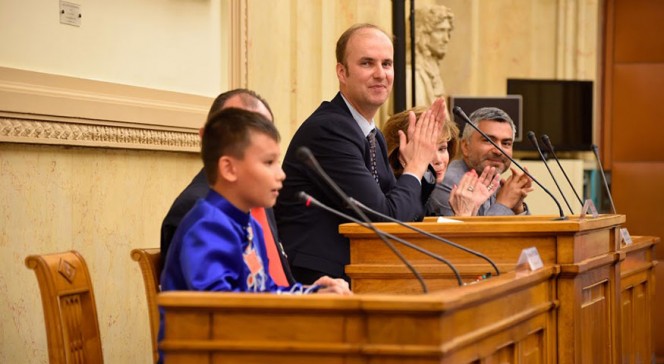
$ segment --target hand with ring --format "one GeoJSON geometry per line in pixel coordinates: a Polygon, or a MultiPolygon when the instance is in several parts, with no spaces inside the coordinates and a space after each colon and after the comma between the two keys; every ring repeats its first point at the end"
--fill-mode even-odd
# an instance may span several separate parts
{"type": "Polygon", "coordinates": [[[487,166],[479,177],[474,169],[464,175],[460,181],[458,186],[454,186],[450,194],[450,205],[456,216],[471,216],[476,215],[479,209],[482,205],[495,191],[500,184],[500,176],[495,167],[491,167],[487,166]]]}

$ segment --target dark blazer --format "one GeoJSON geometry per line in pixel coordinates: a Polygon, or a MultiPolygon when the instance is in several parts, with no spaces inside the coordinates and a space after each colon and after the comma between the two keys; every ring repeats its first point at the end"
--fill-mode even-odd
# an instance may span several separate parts
{"type": "Polygon", "coordinates": [[[291,266],[317,271],[335,277],[345,277],[344,268],[349,262],[349,240],[338,233],[338,225],[347,221],[321,209],[306,206],[295,197],[300,190],[306,192],[325,204],[349,214],[353,214],[333,191],[311,170],[297,159],[296,153],[299,147],[307,146],[323,168],[345,193],[371,208],[403,221],[415,221],[423,218],[423,206],[421,202],[421,184],[413,175],[405,175],[396,180],[388,161],[386,142],[381,132],[377,131],[377,168],[380,184],[376,183],[369,169],[369,144],[339,93],[332,101],[323,103],[300,127],[292,138],[283,162],[286,178],[275,207],[278,225],[291,266]]]}
{"type": "MultiPolygon", "coordinates": [[[[208,194],[209,187],[205,173],[203,168],[193,179],[190,183],[180,194],[173,203],[162,223],[161,232],[161,252],[162,266],[165,261],[168,250],[176,230],[182,219],[194,205],[198,199],[203,198],[208,194]]],[[[284,269],[285,275],[290,284],[295,283],[279,239],[275,217],[272,209],[268,208],[266,211],[267,219],[280,255],[280,263],[284,269]]]]}

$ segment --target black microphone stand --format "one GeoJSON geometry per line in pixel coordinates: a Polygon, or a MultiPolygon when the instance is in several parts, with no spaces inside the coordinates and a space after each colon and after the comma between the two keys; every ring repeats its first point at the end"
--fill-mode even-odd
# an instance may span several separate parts
{"type": "Polygon", "coordinates": [[[559,217],[554,220],[567,220],[567,218],[564,214],[563,210],[560,204],[557,200],[548,189],[547,189],[526,170],[519,164],[510,156],[488,136],[475,125],[473,124],[465,113],[459,106],[455,106],[453,109],[454,114],[462,118],[466,124],[470,126],[478,132],[498,150],[506,157],[543,190],[553,199],[557,206],[559,210],[559,217]]]}
{"type": "Polygon", "coordinates": [[[539,146],[535,133],[532,131],[528,131],[527,135],[531,143],[535,147],[538,152],[541,159],[560,193],[571,214],[575,214],[574,213],[562,190],[552,172],[540,147],[539,146]]]}
{"type": "Polygon", "coordinates": [[[365,211],[384,219],[396,223],[413,231],[417,232],[437,241],[447,244],[483,259],[489,263],[494,269],[497,275],[501,275],[497,266],[488,256],[481,253],[463,246],[440,236],[435,235],[422,229],[416,227],[405,223],[399,220],[379,212],[370,208],[358,201],[350,197],[350,201],[365,211]]]}
{"type": "Polygon", "coordinates": [[[617,214],[616,209],[612,198],[612,194],[609,188],[608,184],[601,161],[599,154],[598,147],[597,145],[593,144],[592,147],[595,156],[598,163],[601,174],[609,199],[612,208],[613,214],[617,214]]]}
{"type": "Polygon", "coordinates": [[[366,223],[368,228],[372,230],[394,253],[409,269],[418,280],[422,287],[424,293],[428,293],[428,287],[419,273],[396,248],[392,243],[388,241],[381,231],[376,228],[368,217],[356,206],[348,203],[349,198],[333,180],[327,174],[318,163],[310,149],[305,146],[301,146],[297,151],[297,157],[316,172],[346,204],[352,205],[350,207],[357,215],[362,220],[366,223]]]}
{"type": "Polygon", "coordinates": [[[542,141],[553,156],[555,160],[567,181],[573,191],[581,206],[583,206],[583,202],[581,198],[574,187],[574,186],[563,168],[554,150],[554,148],[547,134],[540,136],[542,141]]]}
{"type": "MultiPolygon", "coordinates": [[[[389,238],[405,246],[415,250],[423,254],[435,259],[448,265],[453,272],[458,282],[459,286],[463,286],[464,284],[460,274],[454,265],[444,258],[438,255],[398,237],[378,229],[372,224],[365,222],[359,220],[332,208],[322,203],[306,193],[302,191],[298,193],[298,197],[308,206],[308,204],[312,203],[318,207],[348,220],[356,223],[366,228],[371,230],[382,238],[389,238]]],[[[405,257],[402,260],[407,266],[412,267],[405,257]]],[[[397,250],[396,254],[400,255],[397,250]]]]}

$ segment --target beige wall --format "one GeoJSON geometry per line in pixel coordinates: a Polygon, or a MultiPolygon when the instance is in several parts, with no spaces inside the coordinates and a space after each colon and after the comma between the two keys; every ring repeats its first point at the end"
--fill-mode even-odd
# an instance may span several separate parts
{"type": "Polygon", "coordinates": [[[40,295],[34,273],[25,267],[23,261],[27,255],[76,249],[81,252],[88,262],[95,290],[105,360],[109,363],[148,363],[151,357],[147,310],[140,272],[136,263],[130,259],[129,250],[138,247],[158,247],[161,220],[173,199],[199,169],[200,162],[195,154],[92,148],[48,146],[0,143],[0,258],[3,268],[0,272],[0,316],[0,363],[35,363],[47,361],[46,341],[40,295]]]}
{"type": "Polygon", "coordinates": [[[506,94],[506,78],[550,78],[595,80],[597,75],[598,0],[549,0],[527,1],[499,0],[485,1],[447,0],[429,2],[443,4],[451,8],[455,16],[455,26],[446,57],[442,62],[442,75],[449,94],[464,95],[497,96],[506,94]]]}
{"type": "MultiPolygon", "coordinates": [[[[141,277],[128,252],[134,247],[158,247],[160,223],[171,202],[201,166],[195,153],[27,144],[0,142],[0,260],[4,269],[0,273],[0,363],[30,363],[47,361],[41,304],[34,274],[22,265],[25,255],[73,249],[81,251],[88,261],[95,286],[105,358],[108,363],[150,362],[149,334],[141,277]]],[[[230,0],[174,2],[155,0],[101,2],[81,1],[84,15],[81,29],[58,24],[56,2],[0,0],[0,66],[212,97],[229,87],[228,17],[230,0]]],[[[445,2],[456,14],[455,28],[448,55],[443,61],[443,76],[449,93],[472,95],[501,95],[507,77],[572,77],[595,80],[595,42],[596,1],[538,0],[458,0],[445,2]]],[[[372,22],[390,30],[391,0],[316,1],[306,0],[246,0],[242,13],[246,43],[244,86],[257,90],[270,101],[286,146],[293,132],[321,101],[332,99],[337,89],[334,53],[335,40],[346,27],[356,22],[372,22]]]]}
{"type": "Polygon", "coordinates": [[[391,0],[316,1],[304,0],[285,0],[275,1],[249,0],[248,5],[249,13],[247,37],[251,40],[248,49],[248,86],[265,96],[274,110],[277,125],[282,135],[282,150],[286,148],[297,127],[309,116],[322,101],[332,99],[338,90],[338,83],[335,71],[336,62],[335,53],[336,40],[351,24],[362,22],[373,23],[390,32],[391,27],[391,0]]]}
{"type": "Polygon", "coordinates": [[[221,27],[228,22],[227,0],[194,1],[132,0],[99,1],[73,0],[68,2],[81,4],[81,27],[59,24],[59,1],[25,0],[20,1],[0,0],[0,66],[96,80],[209,96],[214,96],[228,85],[227,59],[224,55],[228,42],[221,27]]]}
{"type": "MultiPolygon", "coordinates": [[[[441,71],[447,92],[451,95],[496,96],[506,95],[506,78],[550,78],[596,80],[597,68],[599,4],[597,0],[418,0],[417,6],[439,3],[450,7],[455,15],[455,26],[446,57],[441,63],[441,71]]],[[[290,137],[297,127],[322,101],[331,99],[338,88],[335,72],[334,46],[337,38],[348,26],[356,22],[373,22],[391,32],[391,0],[324,1],[288,0],[268,2],[255,0],[249,2],[248,36],[252,40],[248,50],[248,85],[266,96],[273,106],[279,128],[284,136],[283,146],[287,146],[290,137]],[[265,59],[270,60],[269,66],[265,66],[265,59]]],[[[382,117],[389,115],[387,110],[383,110],[382,117]]]]}
{"type": "Polygon", "coordinates": [[[150,334],[140,271],[128,254],[134,247],[158,247],[161,221],[172,201],[202,165],[195,153],[167,152],[140,149],[187,150],[161,141],[173,137],[180,143],[190,140],[186,133],[202,124],[200,104],[205,100],[187,94],[211,97],[228,88],[227,38],[221,26],[228,23],[228,1],[193,1],[179,2],[154,0],[101,2],[97,1],[71,1],[81,4],[83,16],[81,28],[59,24],[58,2],[0,0],[0,66],[68,77],[43,77],[39,74],[15,77],[18,73],[2,70],[0,87],[0,263],[0,363],[44,363],[48,360],[42,310],[36,278],[22,263],[26,255],[77,249],[87,258],[94,283],[105,359],[109,363],[146,363],[151,361],[150,334]],[[57,133],[32,133],[36,137],[26,142],[56,145],[16,144],[5,140],[21,141],[10,133],[15,126],[34,131],[30,123],[39,121],[47,130],[56,131],[71,127],[88,134],[102,128],[109,141],[73,140],[58,141],[57,133]],[[164,93],[97,83],[82,83],[70,77],[184,93],[164,93]],[[57,144],[86,145],[107,145],[111,148],[90,148],[63,146],[57,144]],[[129,136],[130,144],[122,145],[110,139],[129,136]],[[70,107],[78,102],[87,102],[85,110],[70,107]]]}

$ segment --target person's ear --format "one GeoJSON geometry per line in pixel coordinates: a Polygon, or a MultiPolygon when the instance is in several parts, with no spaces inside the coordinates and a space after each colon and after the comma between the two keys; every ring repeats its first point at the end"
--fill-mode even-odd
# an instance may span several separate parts
{"type": "Polygon", "coordinates": [[[218,161],[218,176],[224,180],[230,182],[235,182],[237,179],[237,170],[234,159],[228,156],[221,156],[218,161]]]}
{"type": "Polygon", "coordinates": [[[199,133],[199,137],[202,141],[202,139],[204,132],[204,127],[200,127],[202,128],[199,128],[198,135],[199,133]]]}
{"type": "Polygon", "coordinates": [[[338,79],[342,84],[345,84],[346,82],[346,75],[347,75],[346,71],[346,67],[341,63],[337,63],[336,67],[336,71],[338,79]]]}
{"type": "Polygon", "coordinates": [[[468,156],[469,149],[468,142],[466,139],[461,139],[459,143],[461,151],[463,156],[466,157],[468,156]]]}

